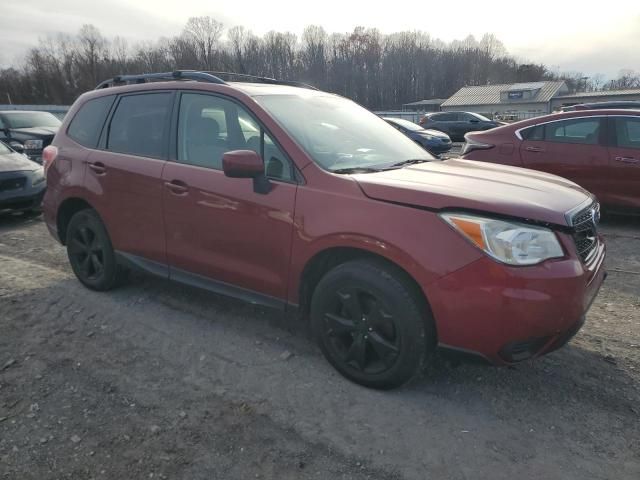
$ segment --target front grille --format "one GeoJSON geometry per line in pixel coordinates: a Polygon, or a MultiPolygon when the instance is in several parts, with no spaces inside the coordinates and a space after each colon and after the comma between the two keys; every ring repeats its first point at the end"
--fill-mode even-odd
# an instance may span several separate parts
{"type": "Polygon", "coordinates": [[[23,189],[25,185],[26,181],[26,177],[15,177],[17,178],[12,178],[0,180],[0,192],[5,192],[19,190],[23,189]]]}
{"type": "Polygon", "coordinates": [[[587,262],[596,249],[598,245],[597,225],[600,217],[600,204],[595,200],[592,204],[573,215],[571,222],[573,229],[573,238],[577,252],[583,262],[587,262]]]}

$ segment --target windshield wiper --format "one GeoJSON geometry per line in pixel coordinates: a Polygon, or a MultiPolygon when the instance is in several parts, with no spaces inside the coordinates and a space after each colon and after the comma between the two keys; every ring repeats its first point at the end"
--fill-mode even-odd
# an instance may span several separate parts
{"type": "Polygon", "coordinates": [[[431,160],[425,159],[411,159],[392,164],[388,167],[385,169],[390,169],[402,167],[408,165],[420,163],[428,162],[431,160]]]}
{"type": "Polygon", "coordinates": [[[370,173],[379,172],[382,170],[377,168],[369,167],[364,167],[358,166],[360,167],[354,167],[342,168],[333,170],[329,170],[333,173],[341,174],[362,173],[370,173]]]}

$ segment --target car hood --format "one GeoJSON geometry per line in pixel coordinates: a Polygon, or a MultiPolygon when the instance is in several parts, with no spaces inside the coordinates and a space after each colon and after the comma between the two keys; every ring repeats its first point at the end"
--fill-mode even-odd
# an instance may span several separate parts
{"type": "Polygon", "coordinates": [[[434,209],[467,209],[511,216],[566,226],[567,222],[565,215],[568,211],[587,201],[591,196],[588,192],[572,182],[561,177],[527,169],[458,159],[416,164],[402,168],[373,173],[352,175],[366,196],[379,200],[434,209]]]}
{"type": "Polygon", "coordinates": [[[53,137],[58,131],[59,127],[32,127],[28,128],[21,128],[11,129],[11,133],[19,134],[27,136],[42,137],[53,137]]]}
{"type": "Polygon", "coordinates": [[[448,138],[450,137],[446,134],[437,130],[429,129],[425,129],[422,131],[417,132],[420,134],[426,134],[430,135],[434,137],[443,138],[448,138]]]}
{"type": "Polygon", "coordinates": [[[0,173],[16,171],[33,171],[42,167],[40,165],[30,160],[22,154],[16,153],[10,153],[6,154],[0,154],[0,173]]]}

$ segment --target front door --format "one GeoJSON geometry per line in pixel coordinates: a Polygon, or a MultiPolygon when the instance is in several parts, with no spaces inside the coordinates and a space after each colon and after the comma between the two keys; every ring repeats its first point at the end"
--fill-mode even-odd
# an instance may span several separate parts
{"type": "Polygon", "coordinates": [[[163,198],[170,277],[193,283],[201,276],[203,282],[213,280],[222,292],[229,288],[237,289],[228,293],[237,294],[245,290],[248,298],[267,302],[285,299],[293,229],[293,217],[297,187],[292,164],[269,135],[247,110],[235,101],[219,95],[183,92],[180,99],[175,161],[167,163],[163,173],[163,198]],[[252,179],[227,178],[222,171],[222,156],[226,151],[253,149],[266,160],[266,171],[272,182],[272,189],[268,194],[255,193],[252,179]]]}
{"type": "Polygon", "coordinates": [[[611,167],[610,181],[611,187],[608,196],[608,203],[623,207],[640,208],[640,116],[611,116],[609,121],[610,129],[608,153],[611,167]]]}

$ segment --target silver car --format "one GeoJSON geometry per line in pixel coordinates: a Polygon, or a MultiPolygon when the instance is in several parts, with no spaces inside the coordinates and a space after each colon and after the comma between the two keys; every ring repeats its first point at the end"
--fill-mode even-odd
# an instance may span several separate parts
{"type": "Polygon", "coordinates": [[[22,154],[16,152],[4,143],[0,141],[0,212],[10,211],[25,212],[39,210],[46,187],[46,182],[43,167],[22,154]]]}

